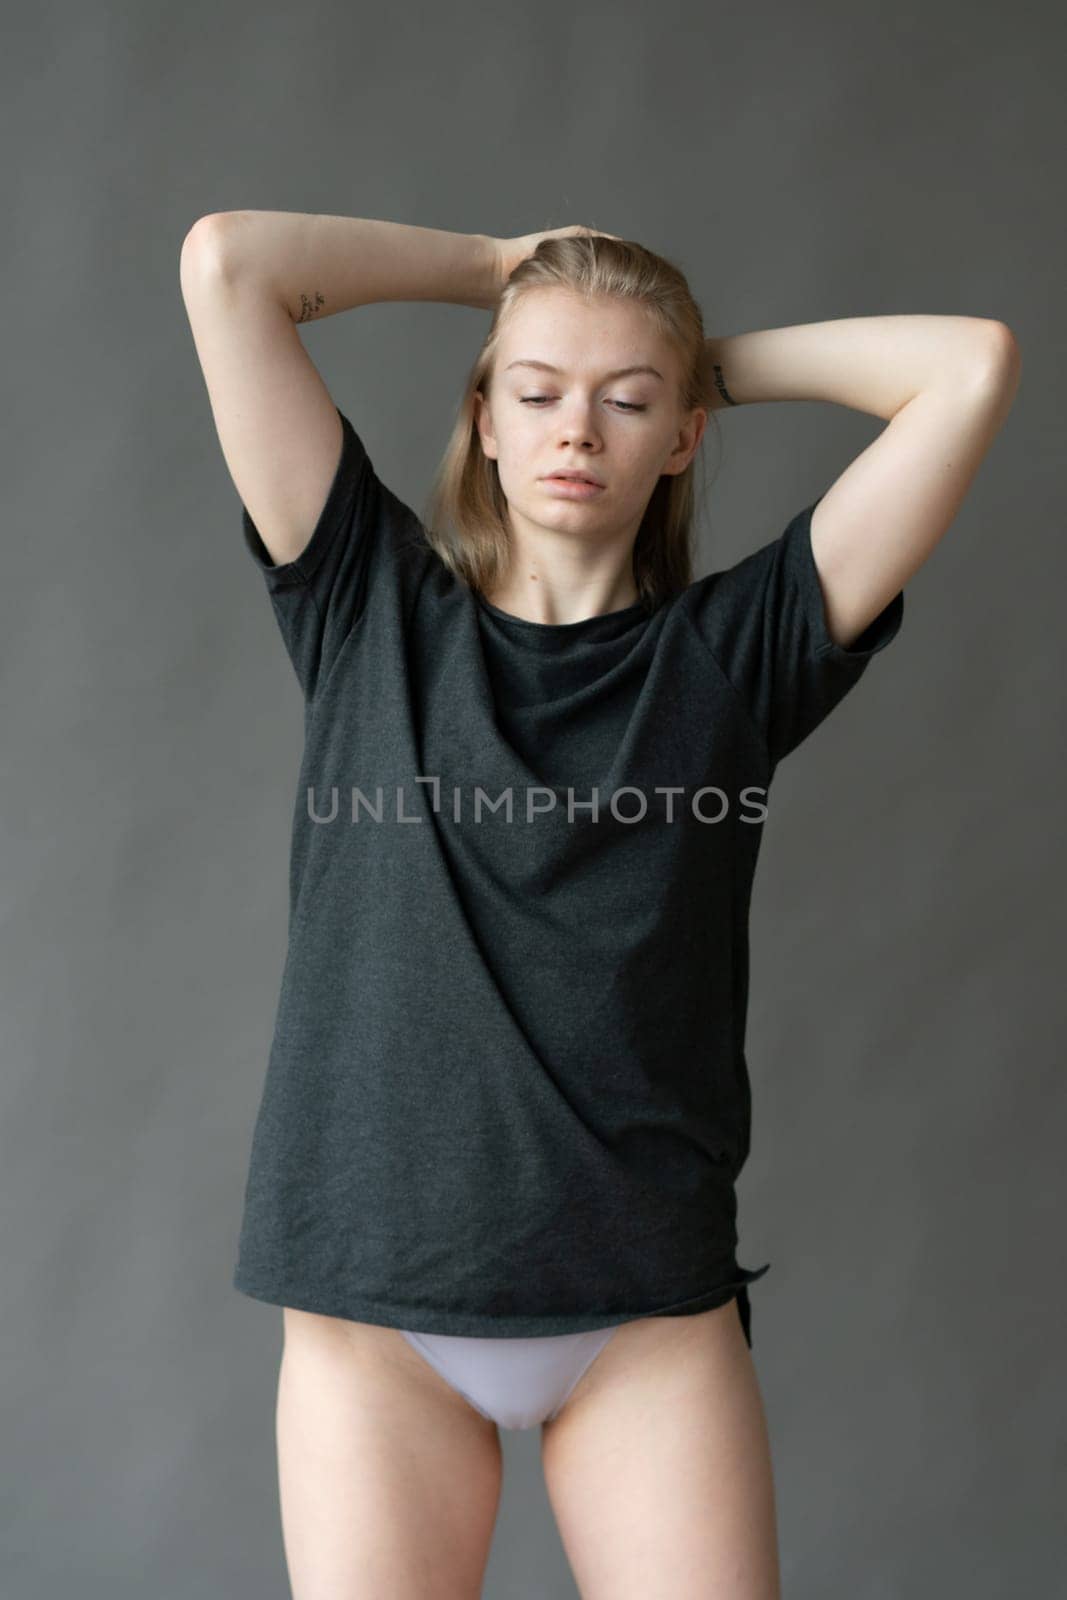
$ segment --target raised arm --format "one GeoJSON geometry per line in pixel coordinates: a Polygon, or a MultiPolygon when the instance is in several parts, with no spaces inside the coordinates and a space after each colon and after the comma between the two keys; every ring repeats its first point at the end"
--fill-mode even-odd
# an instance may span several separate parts
{"type": "Polygon", "coordinates": [[[456,234],[377,220],[282,212],[236,212],[207,215],[196,222],[183,243],[180,265],[181,290],[207,389],[222,452],[238,493],[276,565],[297,560],[310,538],[340,462],[341,425],[336,406],[299,336],[297,324],[380,300],[435,300],[487,308],[497,303],[499,264],[496,243],[487,236],[456,234]]]}
{"type": "Polygon", "coordinates": [[[828,630],[834,641],[847,648],[926,561],[951,524],[1014,399],[1021,373],[1021,355],[1011,330],[996,320],[959,316],[899,315],[845,319],[752,332],[706,341],[710,409],[761,401],[815,399],[840,404],[886,419],[888,424],[825,491],[811,517],[811,545],[823,592],[828,630]]]}

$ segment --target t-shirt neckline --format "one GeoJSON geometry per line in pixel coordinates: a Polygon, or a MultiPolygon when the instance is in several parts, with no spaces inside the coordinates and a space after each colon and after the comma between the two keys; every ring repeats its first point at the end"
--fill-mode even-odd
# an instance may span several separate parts
{"type": "Polygon", "coordinates": [[[480,605],[494,616],[506,623],[532,630],[544,636],[573,634],[578,630],[591,628],[598,624],[615,622],[638,614],[646,609],[643,601],[639,599],[629,606],[564,623],[543,623],[519,617],[496,606],[479,591],[476,596],[480,605]]]}

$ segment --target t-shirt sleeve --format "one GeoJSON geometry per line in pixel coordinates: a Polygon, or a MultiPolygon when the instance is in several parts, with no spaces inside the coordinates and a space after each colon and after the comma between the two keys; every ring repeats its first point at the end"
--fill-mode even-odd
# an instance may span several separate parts
{"type": "Polygon", "coordinates": [[[828,634],[822,590],[811,546],[810,523],[818,499],[795,515],[779,536],[732,566],[697,583],[693,619],[708,649],[744,705],[774,765],[797,747],[829,714],[859,680],[872,657],[891,642],[899,630],[903,615],[904,590],[898,591],[848,649],[839,645],[828,634]]]}
{"type": "Polygon", "coordinates": [[[309,541],[296,560],[275,565],[246,506],[241,507],[245,546],[264,578],[274,614],[306,701],[314,700],[348,636],[374,598],[397,592],[405,550],[429,545],[416,515],[379,480],[363,443],[347,417],[338,410],[342,425],[341,454],[332,484],[309,541]]]}

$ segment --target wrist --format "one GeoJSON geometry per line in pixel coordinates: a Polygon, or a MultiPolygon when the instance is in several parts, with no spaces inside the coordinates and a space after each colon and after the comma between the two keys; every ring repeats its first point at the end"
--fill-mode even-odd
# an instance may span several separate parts
{"type": "Polygon", "coordinates": [[[494,236],[479,234],[472,236],[476,247],[476,297],[469,302],[480,309],[495,311],[504,281],[502,262],[501,241],[494,236]]]}
{"type": "Polygon", "coordinates": [[[726,358],[725,341],[709,337],[705,340],[703,362],[705,403],[711,411],[743,403],[729,390],[726,358]]]}

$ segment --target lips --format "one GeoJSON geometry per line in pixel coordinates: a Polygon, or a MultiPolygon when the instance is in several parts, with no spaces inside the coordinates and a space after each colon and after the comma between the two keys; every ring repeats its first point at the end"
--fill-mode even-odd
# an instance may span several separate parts
{"type": "Polygon", "coordinates": [[[593,475],[583,472],[561,470],[548,475],[550,479],[560,479],[566,481],[574,481],[588,483],[598,487],[603,487],[603,482],[593,475]]]}

